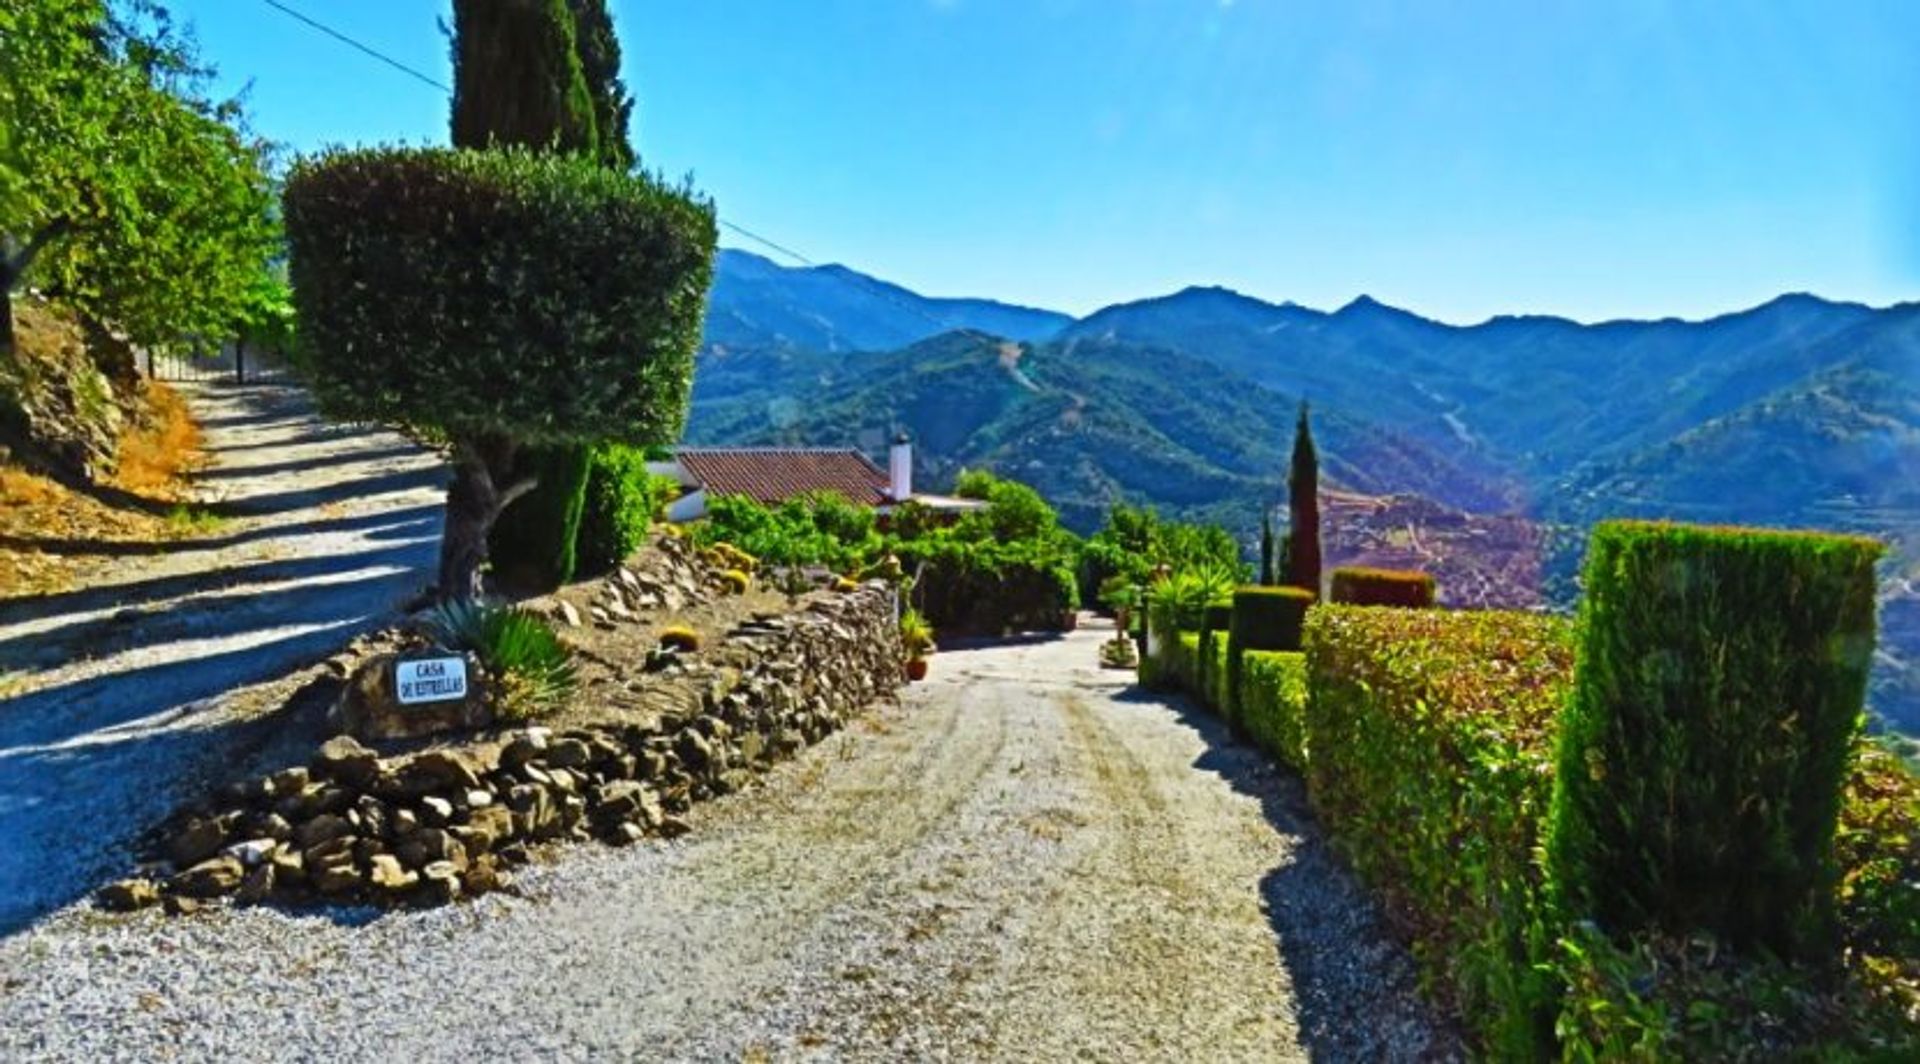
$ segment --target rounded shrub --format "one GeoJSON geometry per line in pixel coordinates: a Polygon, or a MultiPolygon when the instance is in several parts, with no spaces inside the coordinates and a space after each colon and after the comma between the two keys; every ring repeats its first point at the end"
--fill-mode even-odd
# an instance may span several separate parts
{"type": "Polygon", "coordinates": [[[1430,574],[1418,571],[1362,567],[1338,567],[1331,573],[1330,601],[1337,604],[1415,608],[1430,608],[1435,604],[1437,588],[1434,579],[1430,574]]]}
{"type": "Polygon", "coordinates": [[[721,578],[731,593],[736,595],[745,594],[750,587],[751,579],[745,572],[737,569],[728,569],[721,574],[721,578]]]}

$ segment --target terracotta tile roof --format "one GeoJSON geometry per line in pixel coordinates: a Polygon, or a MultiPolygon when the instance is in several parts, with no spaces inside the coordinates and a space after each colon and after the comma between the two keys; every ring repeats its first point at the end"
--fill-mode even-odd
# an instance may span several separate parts
{"type": "Polygon", "coordinates": [[[809,491],[834,491],[859,504],[879,505],[888,501],[889,476],[859,451],[850,449],[764,447],[760,448],[680,448],[675,454],[685,471],[711,495],[745,495],[764,503],[775,503],[809,491]]]}

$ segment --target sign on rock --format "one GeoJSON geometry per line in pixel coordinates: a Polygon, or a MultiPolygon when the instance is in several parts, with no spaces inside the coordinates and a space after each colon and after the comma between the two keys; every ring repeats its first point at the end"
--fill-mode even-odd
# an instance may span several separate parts
{"type": "Polygon", "coordinates": [[[459,700],[467,697],[468,681],[465,659],[457,657],[403,658],[395,661],[394,688],[399,704],[408,705],[459,700]]]}

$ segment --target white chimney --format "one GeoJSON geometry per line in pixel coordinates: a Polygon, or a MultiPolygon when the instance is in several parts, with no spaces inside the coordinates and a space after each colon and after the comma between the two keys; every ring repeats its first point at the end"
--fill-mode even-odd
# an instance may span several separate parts
{"type": "Polygon", "coordinates": [[[890,460],[891,496],[893,501],[898,502],[908,500],[912,494],[912,447],[907,435],[903,432],[897,435],[890,449],[890,460]]]}

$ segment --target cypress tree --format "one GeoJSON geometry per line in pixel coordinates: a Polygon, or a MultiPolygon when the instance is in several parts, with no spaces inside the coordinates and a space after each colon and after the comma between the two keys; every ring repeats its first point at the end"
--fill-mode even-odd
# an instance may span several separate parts
{"type": "Polygon", "coordinates": [[[1262,513],[1259,582],[1263,586],[1274,586],[1276,581],[1276,569],[1275,542],[1271,508],[1264,508],[1262,513]]]}
{"type": "MultiPolygon", "coordinates": [[[[455,0],[455,87],[450,129],[455,146],[479,149],[510,146],[602,157],[594,104],[577,45],[575,20],[566,0],[455,0]]],[[[500,514],[489,537],[489,552],[498,573],[518,585],[551,586],[571,580],[586,489],[589,449],[581,445],[526,449],[515,462],[515,478],[535,477],[538,487],[500,514]]]]}
{"type": "Polygon", "coordinates": [[[1296,429],[1289,482],[1289,508],[1290,522],[1287,581],[1290,585],[1305,588],[1318,595],[1321,589],[1321,568],[1322,562],[1317,491],[1317,456],[1310,429],[1308,404],[1303,400],[1300,407],[1296,429]]]}
{"type": "Polygon", "coordinates": [[[455,0],[454,70],[455,80],[451,120],[452,141],[458,147],[522,146],[534,149],[599,154],[594,109],[576,46],[574,20],[564,0],[455,0]]]}
{"type": "Polygon", "coordinates": [[[621,50],[605,0],[568,0],[574,23],[575,43],[598,134],[597,157],[603,165],[623,172],[632,169],[637,161],[630,142],[630,123],[634,102],[619,75],[621,50]]]}

